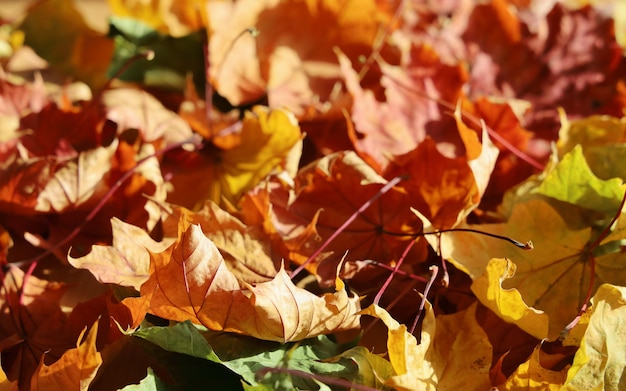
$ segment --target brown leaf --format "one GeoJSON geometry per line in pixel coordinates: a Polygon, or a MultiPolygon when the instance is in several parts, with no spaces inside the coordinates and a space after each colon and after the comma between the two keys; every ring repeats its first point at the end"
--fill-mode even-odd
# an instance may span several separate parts
{"type": "MultiPolygon", "coordinates": [[[[364,203],[374,197],[387,181],[379,175],[353,152],[345,152],[329,155],[300,170],[295,178],[295,188],[289,189],[273,186],[270,196],[271,209],[265,217],[272,225],[274,230],[283,238],[291,259],[297,263],[302,263],[351,216],[364,203]],[[314,234],[313,228],[317,231],[318,237],[314,234]]],[[[326,253],[309,263],[306,268],[310,272],[316,274],[322,285],[332,286],[337,267],[344,256],[346,261],[371,259],[383,263],[391,263],[398,260],[414,234],[421,231],[421,222],[405,212],[410,209],[411,201],[407,193],[399,187],[388,191],[357,217],[329,246],[326,253]]],[[[408,257],[414,263],[421,261],[424,257],[415,248],[408,257]]],[[[248,194],[249,202],[259,202],[262,206],[261,191],[254,194],[248,194]]]]}
{"type": "Polygon", "coordinates": [[[272,280],[281,266],[280,257],[272,252],[270,246],[271,242],[269,238],[259,227],[247,226],[211,201],[207,201],[201,210],[196,213],[181,207],[173,206],[173,213],[167,217],[163,223],[163,234],[167,238],[177,239],[179,234],[178,230],[181,219],[192,225],[200,225],[203,232],[219,250],[229,270],[241,281],[252,284],[272,280]]]}
{"type": "Polygon", "coordinates": [[[213,330],[221,330],[245,334],[261,339],[283,342],[300,340],[321,334],[359,327],[359,318],[356,314],[360,309],[358,297],[350,297],[339,281],[337,293],[318,297],[305,290],[295,287],[282,268],[273,280],[252,285],[239,282],[226,266],[217,248],[203,233],[199,226],[193,225],[187,228],[184,220],[181,224],[179,240],[164,252],[151,255],[151,277],[141,288],[141,295],[149,299],[151,313],[164,318],[178,321],[191,320],[213,330]]]}
{"type": "Polygon", "coordinates": [[[621,115],[621,109],[615,110],[616,84],[623,74],[626,63],[622,55],[622,50],[616,42],[613,21],[593,8],[569,9],[557,2],[547,16],[539,12],[525,14],[524,20],[503,0],[477,5],[469,18],[466,31],[463,36],[469,51],[468,59],[473,63],[470,83],[471,89],[470,96],[493,95],[529,100],[534,108],[528,113],[529,129],[535,130],[548,139],[554,139],[559,123],[557,108],[562,107],[569,113],[578,116],[586,116],[596,113],[621,115]]]}
{"type": "Polygon", "coordinates": [[[427,216],[433,225],[439,229],[451,228],[461,222],[473,209],[477,207],[486,188],[498,155],[498,151],[489,138],[486,129],[482,128],[482,143],[479,139],[477,133],[465,125],[458,110],[454,116],[460,138],[466,152],[464,156],[450,158],[441,154],[435,142],[429,137],[424,140],[412,151],[391,161],[384,174],[387,178],[404,175],[409,177],[402,185],[407,191],[411,199],[411,206],[427,216]]]}

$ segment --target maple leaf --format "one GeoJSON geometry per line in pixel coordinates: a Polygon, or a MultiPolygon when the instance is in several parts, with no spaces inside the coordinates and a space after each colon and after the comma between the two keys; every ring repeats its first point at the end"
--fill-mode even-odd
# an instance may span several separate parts
{"type": "Polygon", "coordinates": [[[566,377],[568,368],[558,371],[546,368],[542,365],[541,354],[541,345],[537,345],[528,360],[521,364],[513,374],[497,389],[510,390],[545,390],[554,391],[561,390],[566,377]]]}
{"type": "Polygon", "coordinates": [[[280,257],[272,252],[270,246],[272,240],[258,227],[248,226],[212,202],[208,200],[201,210],[193,212],[181,207],[173,206],[172,213],[163,221],[163,233],[166,238],[177,239],[179,234],[179,226],[181,219],[192,225],[200,225],[203,232],[219,250],[228,268],[240,280],[251,284],[271,280],[280,268],[280,257]]]}
{"type": "Polygon", "coordinates": [[[421,336],[419,345],[414,336],[408,332],[406,326],[398,323],[387,311],[376,305],[372,305],[360,312],[365,315],[370,315],[382,320],[388,329],[388,338],[387,343],[389,359],[397,375],[388,379],[385,384],[399,390],[435,390],[439,381],[431,360],[432,352],[430,348],[435,331],[435,321],[431,306],[427,303],[425,309],[425,317],[422,327],[421,336]]]}
{"type": "Polygon", "coordinates": [[[562,390],[572,391],[590,389],[619,390],[626,386],[623,374],[625,364],[622,358],[623,354],[623,345],[621,341],[623,334],[624,304],[626,303],[626,292],[624,287],[605,284],[599,287],[592,300],[592,312],[587,329],[582,339],[580,347],[575,356],[573,366],[568,370],[567,379],[562,390]]]}
{"type": "MultiPolygon", "coordinates": [[[[301,265],[324,240],[328,238],[365,202],[375,196],[387,182],[353,152],[344,152],[329,155],[300,170],[294,179],[296,185],[292,190],[277,186],[270,189],[269,199],[260,191],[246,195],[247,203],[256,203],[255,207],[262,215],[257,220],[269,234],[276,233],[282,238],[290,259],[301,265]],[[268,201],[272,207],[266,210],[263,204],[268,201]]],[[[307,270],[317,275],[321,284],[328,286],[333,283],[338,265],[345,254],[345,261],[371,259],[386,263],[397,260],[411,238],[410,234],[421,231],[420,221],[406,213],[412,203],[408,194],[400,188],[392,188],[358,216],[327,248],[332,254],[325,254],[307,264],[307,270]],[[403,238],[395,233],[408,235],[403,238]]],[[[417,263],[422,258],[416,250],[410,253],[417,263]]],[[[249,212],[252,208],[243,210],[249,212]]]]}
{"type": "Polygon", "coordinates": [[[152,95],[144,91],[132,88],[117,88],[105,91],[102,95],[101,101],[106,113],[106,118],[117,124],[117,133],[122,134],[125,130],[138,129],[144,142],[153,142],[161,140],[167,145],[181,142],[191,138],[192,132],[187,123],[173,112],[168,110],[152,95]]]}
{"type": "Polygon", "coordinates": [[[379,10],[376,1],[334,0],[286,1],[267,0],[263,1],[248,0],[237,3],[210,3],[208,14],[210,19],[209,44],[211,79],[217,91],[233,105],[255,102],[266,95],[271,108],[284,107],[301,117],[329,110],[324,107],[325,102],[333,103],[333,89],[340,79],[340,70],[333,50],[336,46],[355,62],[359,56],[369,54],[380,25],[387,19],[387,15],[379,10]],[[256,37],[239,34],[254,26],[259,33],[256,37]]]}
{"type": "Polygon", "coordinates": [[[520,293],[517,289],[506,289],[502,288],[502,282],[515,276],[516,266],[512,262],[507,259],[493,259],[489,260],[483,275],[475,279],[472,285],[472,290],[483,304],[501,316],[503,320],[514,323],[523,330],[534,336],[543,336],[548,335],[549,320],[547,314],[526,305],[520,293]]]}
{"type": "Polygon", "coordinates": [[[409,178],[402,184],[411,198],[411,206],[427,216],[431,223],[441,229],[452,227],[461,221],[477,206],[486,189],[498,155],[498,151],[491,141],[485,128],[482,129],[482,143],[479,139],[478,135],[463,122],[460,111],[456,110],[454,116],[459,134],[466,152],[464,156],[453,158],[447,157],[442,154],[433,140],[429,136],[412,151],[391,161],[384,173],[385,177],[390,178],[406,174],[409,178]]]}
{"type": "Polygon", "coordinates": [[[204,12],[204,1],[194,0],[172,1],[174,0],[144,1],[140,2],[125,0],[109,0],[108,3],[112,13],[118,17],[126,17],[141,21],[159,31],[175,37],[183,36],[200,29],[204,26],[205,21],[199,13],[204,12]]]}
{"type": "Polygon", "coordinates": [[[77,259],[68,254],[68,261],[72,266],[89,270],[101,282],[133,287],[138,290],[148,278],[150,265],[149,249],[153,252],[161,252],[170,245],[171,241],[156,242],[142,229],[122,221],[117,218],[112,218],[111,223],[113,241],[112,246],[103,246],[99,245],[93,246],[89,254],[77,259]]]}
{"type": "Polygon", "coordinates": [[[247,113],[242,121],[238,136],[239,141],[225,151],[208,145],[201,151],[193,156],[191,167],[181,168],[176,166],[175,161],[164,161],[164,169],[173,174],[172,181],[175,190],[167,196],[169,202],[191,208],[200,205],[207,199],[220,203],[223,199],[235,205],[242,194],[253,187],[284,161],[301,136],[297,122],[291,113],[281,109],[271,110],[267,107],[257,106],[247,113]]]}
{"type": "Polygon", "coordinates": [[[187,229],[183,221],[179,240],[164,252],[151,255],[150,279],[141,286],[141,295],[149,299],[151,314],[178,321],[191,320],[210,329],[236,332],[253,336],[257,338],[283,342],[307,338],[317,335],[356,327],[358,323],[359,298],[348,295],[338,281],[338,292],[318,297],[303,289],[295,287],[282,268],[271,281],[251,285],[241,282],[228,270],[217,248],[202,232],[200,226],[192,225],[187,229]]]}
{"type": "Polygon", "coordinates": [[[565,113],[561,111],[561,127],[557,144],[557,151],[559,159],[579,145],[582,149],[585,160],[591,170],[598,178],[606,180],[617,177],[626,179],[626,171],[619,162],[626,156],[626,147],[622,144],[626,138],[626,121],[622,118],[618,118],[607,116],[594,116],[572,121],[565,118],[565,113]]]}
{"type": "MultiPolygon", "coordinates": [[[[441,245],[443,256],[469,275],[473,280],[482,275],[490,257],[497,256],[510,258],[517,267],[517,271],[514,277],[508,280],[507,287],[518,289],[527,305],[543,311],[549,316],[549,327],[548,334],[534,335],[539,338],[556,338],[563,329],[575,316],[578,308],[582,305],[590,278],[589,271],[590,254],[587,247],[591,242],[591,226],[573,230],[564,218],[567,214],[576,215],[576,210],[566,209],[561,213],[545,200],[532,198],[525,201],[520,201],[515,204],[506,223],[500,224],[460,225],[459,228],[469,228],[506,237],[526,238],[533,241],[534,251],[522,250],[502,240],[465,232],[453,232],[442,234],[441,245]]],[[[624,271],[619,265],[620,253],[610,253],[595,257],[594,288],[605,282],[618,283],[626,278],[624,271]]],[[[432,228],[425,226],[426,232],[432,228]]],[[[502,312],[509,311],[503,307],[502,312]]]]}
{"type": "Polygon", "coordinates": [[[31,383],[31,390],[47,390],[72,389],[87,390],[94,378],[98,369],[102,362],[100,354],[96,349],[96,339],[98,331],[98,324],[96,321],[90,329],[89,332],[82,343],[80,342],[86,329],[81,334],[78,339],[79,343],[75,348],[65,351],[59,360],[49,366],[45,365],[42,358],[39,366],[34,374],[31,383]]]}
{"type": "Polygon", "coordinates": [[[439,146],[447,156],[455,156],[460,140],[451,130],[454,121],[451,116],[445,115],[437,100],[456,102],[461,95],[461,88],[467,77],[461,65],[447,65],[442,62],[434,48],[428,45],[415,43],[408,54],[403,58],[400,66],[392,65],[380,62],[379,66],[383,75],[380,83],[384,89],[385,99],[381,102],[372,91],[363,89],[360,84],[358,74],[353,69],[349,58],[341,53],[337,53],[347,88],[354,98],[351,114],[355,130],[351,136],[355,148],[367,162],[379,171],[383,170],[394,156],[402,155],[411,151],[428,136],[441,143],[439,146]]]}

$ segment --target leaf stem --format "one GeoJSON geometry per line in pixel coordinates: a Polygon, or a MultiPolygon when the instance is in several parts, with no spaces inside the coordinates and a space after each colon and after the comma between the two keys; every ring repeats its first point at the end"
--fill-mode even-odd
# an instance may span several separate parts
{"type": "Polygon", "coordinates": [[[381,298],[387,288],[391,282],[396,273],[399,269],[408,254],[410,250],[416,242],[415,240],[411,240],[407,246],[396,264],[392,272],[387,279],[373,300],[373,304],[378,305],[381,298]]]}
{"type": "Polygon", "coordinates": [[[487,232],[469,228],[452,228],[448,229],[438,230],[431,232],[424,232],[413,234],[408,234],[389,231],[383,231],[384,234],[392,236],[396,236],[411,237],[415,238],[428,235],[438,235],[442,233],[451,232],[467,232],[474,233],[506,241],[514,245],[519,248],[526,250],[530,250],[534,248],[533,242],[529,240],[525,244],[519,241],[508,237],[487,232]]]}
{"type": "Polygon", "coordinates": [[[413,334],[416,327],[423,311],[427,300],[427,297],[432,286],[437,277],[439,268],[435,265],[433,265],[429,268],[431,272],[431,277],[426,285],[418,311],[418,312],[410,329],[410,333],[413,334]]]}

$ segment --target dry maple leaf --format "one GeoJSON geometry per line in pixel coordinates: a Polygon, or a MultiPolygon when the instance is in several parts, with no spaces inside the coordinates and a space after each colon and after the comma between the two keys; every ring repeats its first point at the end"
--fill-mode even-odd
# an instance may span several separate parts
{"type": "Polygon", "coordinates": [[[202,232],[201,228],[195,225],[189,226],[183,219],[180,229],[180,238],[163,253],[151,254],[150,278],[141,286],[141,295],[149,301],[149,312],[164,318],[179,321],[191,320],[213,330],[221,330],[246,334],[260,339],[283,342],[300,340],[318,335],[359,327],[359,297],[351,297],[338,279],[337,292],[319,297],[294,285],[282,268],[271,281],[251,285],[240,281],[228,270],[218,249],[202,232]]]}
{"type": "Polygon", "coordinates": [[[46,59],[53,67],[86,83],[95,88],[102,87],[106,82],[106,73],[113,50],[113,42],[102,34],[95,31],[87,25],[73,3],[62,0],[49,0],[36,3],[32,6],[20,27],[26,33],[25,43],[33,48],[38,54],[46,59]],[[56,44],[60,41],[64,42],[62,45],[56,44]]]}
{"type": "Polygon", "coordinates": [[[258,227],[246,225],[211,201],[207,201],[202,209],[195,212],[176,206],[172,206],[172,212],[163,222],[163,234],[165,238],[177,239],[179,234],[179,226],[181,219],[190,224],[199,225],[204,233],[219,250],[230,271],[240,280],[250,284],[268,281],[274,278],[281,266],[280,256],[271,251],[271,239],[258,227]]]}
{"type": "MultiPolygon", "coordinates": [[[[513,287],[520,292],[526,305],[545,312],[549,318],[549,327],[546,335],[543,331],[534,335],[539,338],[557,338],[564,328],[576,315],[584,300],[590,277],[588,246],[591,238],[591,227],[576,229],[569,226],[563,216],[549,203],[542,199],[532,199],[516,203],[506,223],[494,224],[460,225],[459,228],[470,228],[506,237],[533,240],[534,251],[526,251],[518,248],[503,240],[466,232],[449,232],[441,235],[441,248],[443,257],[449,260],[475,280],[482,275],[491,257],[507,257],[515,264],[517,269],[514,276],[508,280],[505,288],[513,287]]],[[[610,253],[605,255],[595,257],[594,289],[604,282],[620,283],[626,280],[626,271],[620,264],[620,253],[610,253]]],[[[514,309],[503,306],[500,310],[505,318],[507,311],[514,309]]],[[[431,227],[425,226],[425,231],[431,231],[431,227]]]]}
{"type": "Polygon", "coordinates": [[[471,211],[477,207],[486,189],[498,155],[498,150],[491,141],[485,127],[482,128],[482,142],[476,133],[462,121],[460,110],[455,110],[454,118],[465,154],[454,158],[444,156],[439,150],[436,144],[429,136],[413,150],[391,161],[383,174],[387,178],[404,175],[409,177],[401,185],[411,197],[411,205],[425,215],[433,225],[440,229],[450,228],[461,222],[471,211]]]}
{"type": "Polygon", "coordinates": [[[157,30],[175,37],[183,36],[206,27],[206,16],[204,16],[206,2],[202,0],[151,0],[147,1],[125,0],[109,0],[108,3],[114,15],[139,20],[157,30]]]}
{"type": "Polygon", "coordinates": [[[232,3],[213,2],[209,4],[210,31],[209,50],[211,67],[209,71],[217,91],[233,105],[255,102],[267,94],[270,108],[285,107],[300,117],[306,116],[307,112],[327,111],[324,105],[332,96],[333,89],[340,80],[340,71],[333,48],[340,48],[353,61],[369,54],[376,35],[387,16],[379,10],[374,0],[310,0],[304,1],[246,0],[232,3]],[[258,36],[239,35],[253,26],[258,32],[258,36]]]}
{"type": "Polygon", "coordinates": [[[236,137],[238,141],[228,149],[223,150],[207,142],[201,150],[192,153],[184,152],[171,159],[166,159],[162,165],[166,175],[171,176],[171,182],[175,190],[168,195],[168,202],[191,208],[199,207],[207,199],[219,203],[223,200],[235,205],[243,193],[257,184],[275,169],[280,170],[280,166],[300,139],[301,135],[297,121],[290,112],[280,109],[272,110],[262,106],[255,106],[251,112],[247,112],[238,129],[236,137]],[[189,159],[184,166],[180,165],[180,160],[189,159]]]}
{"type": "Polygon", "coordinates": [[[461,95],[461,88],[468,77],[461,65],[447,65],[442,62],[434,48],[426,44],[415,43],[403,58],[399,66],[380,62],[379,66],[383,75],[380,82],[384,90],[384,100],[380,101],[372,90],[363,89],[359,82],[359,77],[347,56],[339,53],[339,60],[348,91],[352,94],[354,101],[351,112],[355,132],[351,137],[357,152],[373,167],[380,171],[385,169],[394,156],[402,155],[414,150],[416,146],[428,136],[441,143],[438,146],[446,156],[456,156],[460,141],[454,132],[453,119],[437,101],[456,102],[461,95]]]}
{"type": "Polygon", "coordinates": [[[99,245],[93,246],[89,254],[77,259],[68,254],[68,262],[75,267],[89,270],[100,282],[134,287],[137,291],[148,278],[150,265],[149,249],[154,252],[161,252],[170,245],[172,241],[155,242],[143,229],[122,221],[114,217],[111,221],[112,235],[112,246],[103,246],[99,245]]]}
{"type": "Polygon", "coordinates": [[[542,364],[542,359],[541,345],[537,345],[528,359],[520,365],[517,369],[507,380],[504,384],[499,385],[498,389],[505,390],[538,390],[556,391],[561,390],[567,375],[568,367],[558,371],[545,368],[542,364]]]}
{"type": "MultiPolygon", "coordinates": [[[[246,195],[246,203],[255,203],[262,216],[258,221],[263,221],[267,233],[277,232],[283,240],[290,259],[301,264],[367,201],[374,197],[387,182],[353,152],[343,152],[329,155],[300,170],[294,179],[296,186],[292,189],[278,186],[270,187],[269,199],[260,190],[246,195]],[[271,208],[264,208],[264,202],[269,202],[271,208]]],[[[414,234],[420,233],[421,223],[408,213],[411,203],[410,196],[398,186],[385,193],[355,219],[327,248],[327,253],[307,263],[307,270],[317,276],[322,285],[332,286],[339,263],[344,255],[346,261],[371,259],[384,263],[396,262],[414,234]]],[[[408,257],[416,263],[423,259],[418,250],[413,250],[408,257]]],[[[244,213],[253,209],[244,209],[244,213]]]]}
{"type": "Polygon", "coordinates": [[[387,343],[389,360],[397,374],[386,381],[386,385],[393,387],[394,389],[407,391],[412,390],[426,390],[433,391],[437,389],[438,377],[432,361],[432,343],[435,333],[435,319],[431,305],[427,303],[425,309],[425,314],[419,344],[414,336],[408,332],[406,326],[398,323],[387,311],[376,305],[372,305],[360,312],[364,315],[370,315],[383,321],[388,329],[388,336],[387,343]]]}

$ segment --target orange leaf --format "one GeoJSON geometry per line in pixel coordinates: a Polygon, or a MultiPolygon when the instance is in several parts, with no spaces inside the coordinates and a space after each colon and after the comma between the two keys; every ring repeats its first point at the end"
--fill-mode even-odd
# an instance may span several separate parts
{"type": "Polygon", "coordinates": [[[271,108],[285,107],[300,117],[316,110],[324,112],[328,110],[323,104],[329,101],[333,103],[332,95],[334,86],[340,79],[340,70],[333,49],[340,48],[353,61],[370,54],[372,45],[381,25],[388,17],[373,0],[310,0],[304,1],[247,0],[234,3],[210,2],[209,9],[210,25],[212,29],[209,46],[211,78],[218,92],[235,106],[257,101],[266,95],[271,108]],[[239,35],[249,27],[256,27],[259,33],[256,38],[249,34],[239,35]]]}
{"type": "Polygon", "coordinates": [[[273,280],[253,285],[242,283],[228,270],[217,248],[203,233],[199,226],[193,225],[189,227],[182,221],[179,240],[164,252],[151,255],[151,277],[141,288],[141,295],[150,299],[150,312],[161,317],[178,321],[190,320],[213,330],[222,330],[245,334],[261,339],[283,342],[303,339],[322,334],[358,327],[360,318],[356,315],[360,308],[358,297],[349,297],[345,290],[319,297],[294,285],[282,268],[273,280]]]}
{"type": "Polygon", "coordinates": [[[199,224],[203,232],[215,245],[219,250],[230,271],[240,280],[249,283],[256,283],[271,280],[276,274],[281,264],[273,259],[279,260],[280,256],[273,256],[270,246],[270,239],[259,227],[247,226],[230,214],[211,201],[207,201],[201,210],[193,212],[181,207],[173,206],[173,212],[163,223],[163,231],[166,238],[178,239],[178,224],[182,218],[189,224],[199,224]]]}
{"type": "Polygon", "coordinates": [[[111,221],[113,240],[113,246],[94,246],[89,254],[79,258],[74,258],[68,254],[68,263],[77,268],[88,269],[101,283],[110,283],[125,286],[131,286],[138,290],[147,279],[149,275],[150,261],[148,249],[157,252],[164,250],[172,242],[156,242],[143,230],[138,227],[126,223],[114,217],[111,221]]]}
{"type": "MultiPolygon", "coordinates": [[[[93,380],[102,361],[101,355],[96,349],[96,339],[98,331],[98,322],[95,322],[83,342],[79,344],[74,349],[70,349],[63,354],[60,359],[50,366],[45,365],[42,358],[40,364],[35,373],[31,382],[31,390],[41,391],[50,390],[77,390],[86,391],[93,380]]],[[[81,334],[78,341],[82,340],[86,328],[81,334]]]]}

